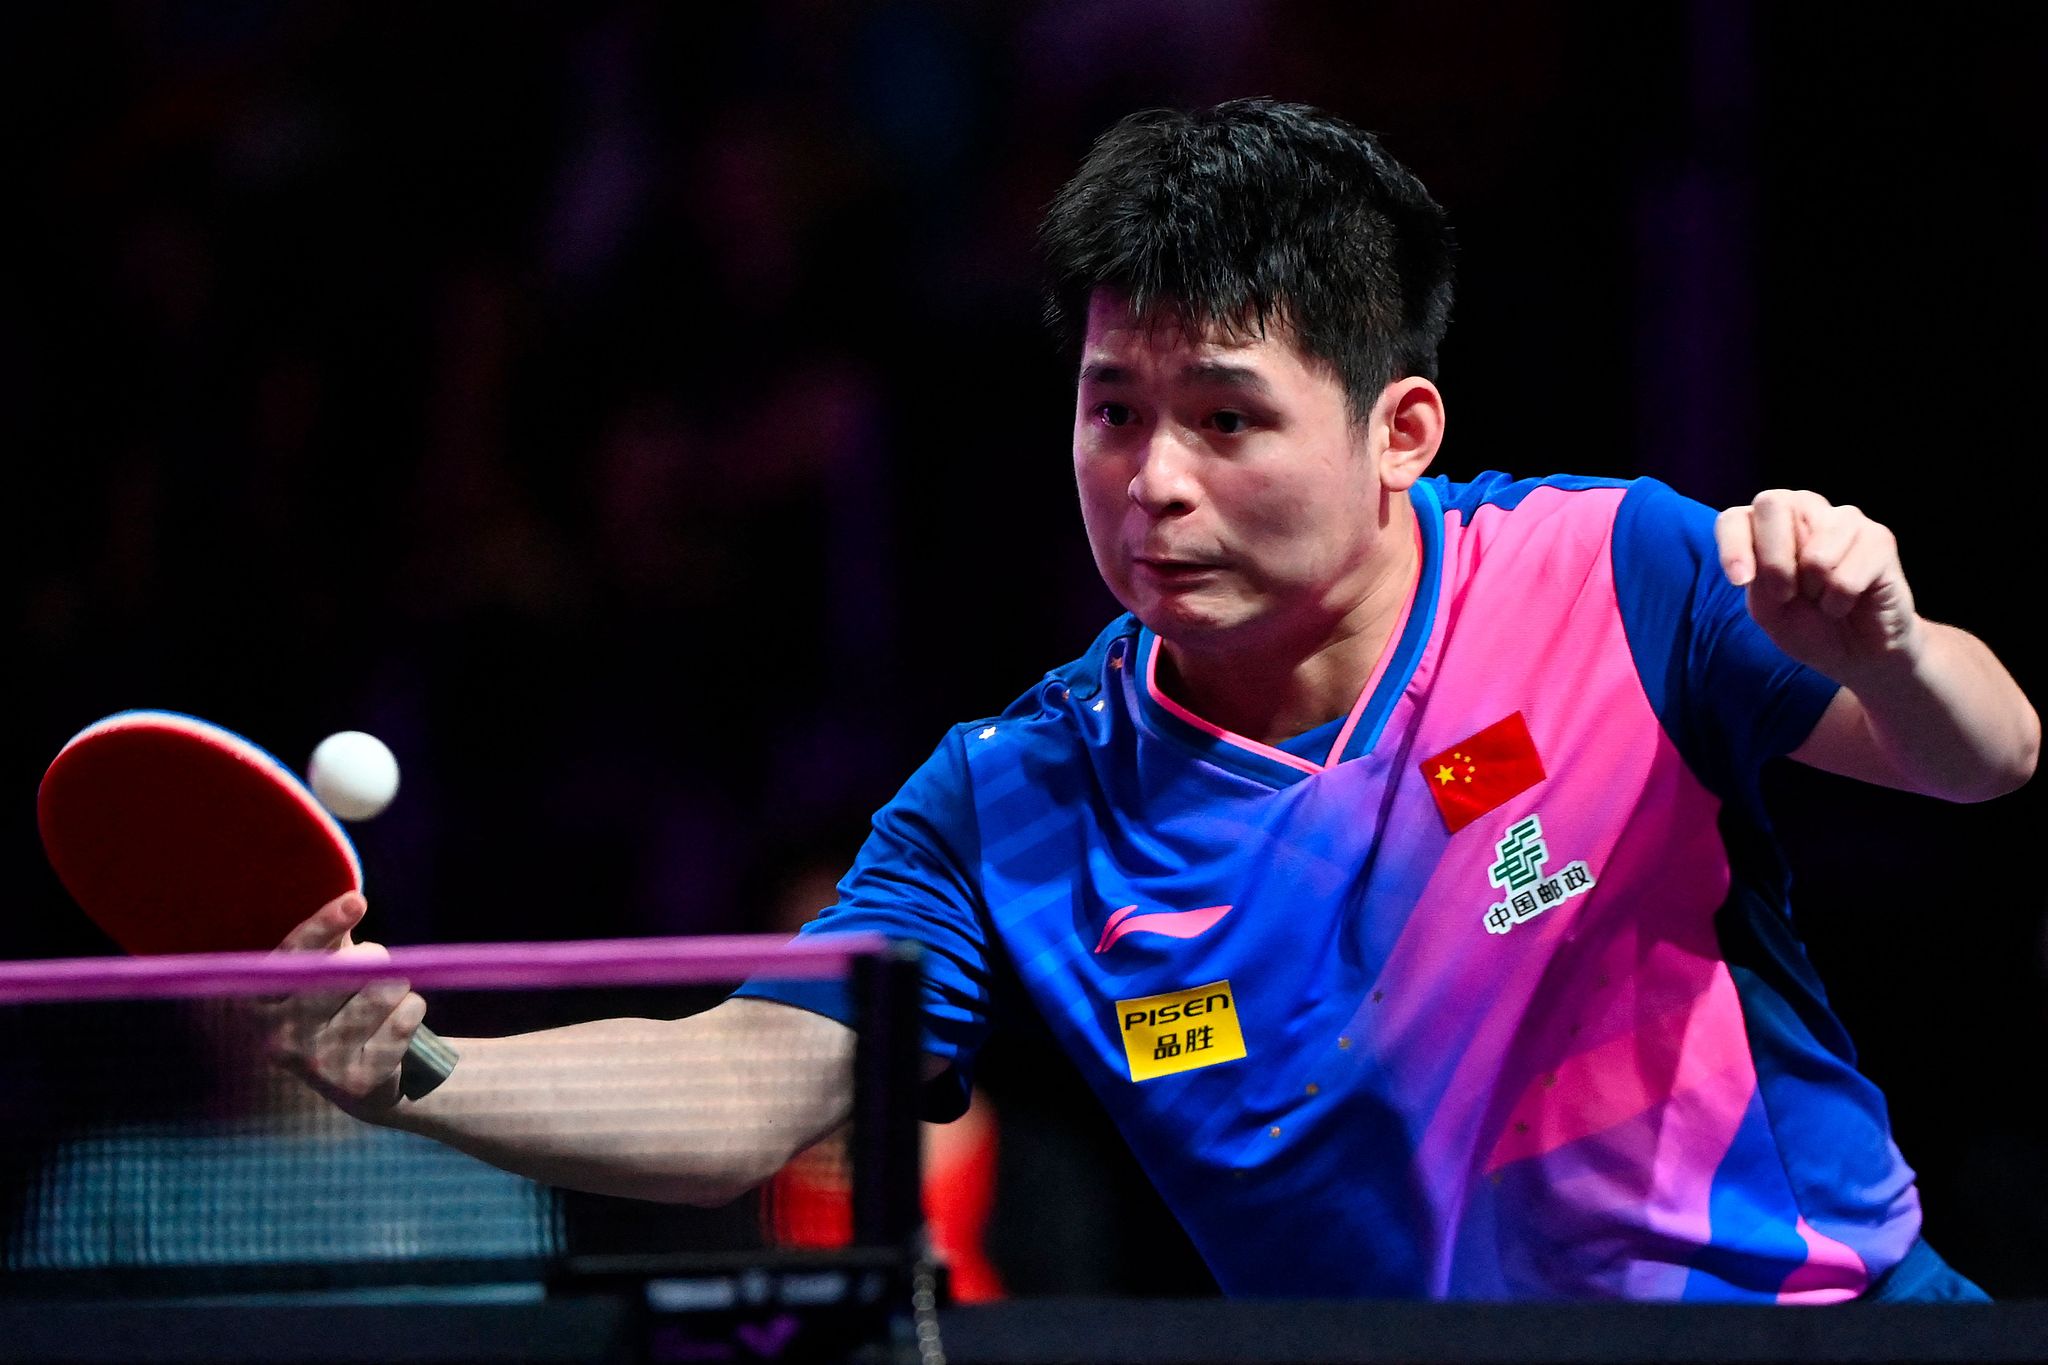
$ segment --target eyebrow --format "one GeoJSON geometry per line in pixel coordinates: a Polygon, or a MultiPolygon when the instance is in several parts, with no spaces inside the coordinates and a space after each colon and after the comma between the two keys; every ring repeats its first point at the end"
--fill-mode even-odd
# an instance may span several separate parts
{"type": "MultiPolygon", "coordinates": [[[[1184,382],[1208,386],[1233,388],[1266,397],[1272,397],[1272,388],[1263,376],[1251,368],[1217,361],[1195,361],[1181,368],[1179,377],[1184,382]]],[[[1131,381],[1131,374],[1127,367],[1101,362],[1095,362],[1082,366],[1079,377],[1081,382],[1111,386],[1131,381]]]]}

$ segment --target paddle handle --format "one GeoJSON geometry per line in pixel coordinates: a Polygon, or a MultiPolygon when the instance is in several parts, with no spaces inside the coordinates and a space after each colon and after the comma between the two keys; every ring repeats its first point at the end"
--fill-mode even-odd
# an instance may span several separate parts
{"type": "Polygon", "coordinates": [[[401,1064],[400,1083],[402,1096],[416,1100],[429,1093],[447,1079],[459,1059],[459,1053],[432,1031],[422,1026],[415,1031],[401,1064]]]}

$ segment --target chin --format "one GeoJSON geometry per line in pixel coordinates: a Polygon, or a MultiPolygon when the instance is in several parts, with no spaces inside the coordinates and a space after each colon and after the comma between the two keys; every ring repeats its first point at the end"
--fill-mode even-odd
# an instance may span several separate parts
{"type": "Polygon", "coordinates": [[[1239,613],[1230,613],[1196,603],[1168,600],[1131,608],[1139,620],[1157,635],[1176,646],[1210,652],[1230,647],[1244,638],[1253,622],[1239,613]]]}

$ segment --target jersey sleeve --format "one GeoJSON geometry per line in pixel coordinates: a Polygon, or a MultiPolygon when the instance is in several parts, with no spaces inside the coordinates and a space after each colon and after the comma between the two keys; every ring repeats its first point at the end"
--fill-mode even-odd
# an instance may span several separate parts
{"type": "MultiPolygon", "coordinates": [[[[848,874],[839,882],[837,901],[804,927],[803,933],[872,932],[923,948],[922,1038],[925,1051],[950,1063],[923,1094],[924,1117],[937,1121],[949,1120],[965,1110],[973,1062],[991,1027],[991,973],[978,883],[979,839],[961,735],[956,728],[873,820],[871,831],[848,874]]],[[[738,988],[737,995],[781,1001],[854,1026],[856,1009],[845,982],[806,982],[757,978],[738,988]]]]}
{"type": "Polygon", "coordinates": [[[1720,797],[1756,806],[1758,772],[1765,760],[1791,751],[1807,738],[1839,688],[1833,680],[1785,655],[1749,616],[1744,590],[1729,583],[1721,568],[1714,536],[1715,511],[1650,478],[1635,482],[1622,500],[1614,527],[1612,554],[1618,601],[1639,678],[1663,726],[1693,771],[1720,797]]]}

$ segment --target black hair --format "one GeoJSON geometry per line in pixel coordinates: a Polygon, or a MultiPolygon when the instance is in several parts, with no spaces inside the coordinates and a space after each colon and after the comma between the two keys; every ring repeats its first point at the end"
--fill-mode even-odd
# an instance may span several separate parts
{"type": "Polygon", "coordinates": [[[1260,99],[1231,101],[1200,111],[1150,110],[1127,116],[1102,135],[1050,205],[1040,230],[1047,269],[1046,321],[1069,351],[1078,349],[1091,293],[1101,286],[1123,293],[1134,315],[1155,324],[1171,321],[1197,334],[1213,326],[1236,338],[1265,334],[1269,324],[1284,323],[1303,352],[1334,367],[1356,418],[1365,415],[1389,382],[1410,375],[1434,379],[1452,304],[1452,239],[1443,211],[1413,174],[1387,154],[1372,135],[1318,109],[1260,99]]]}

